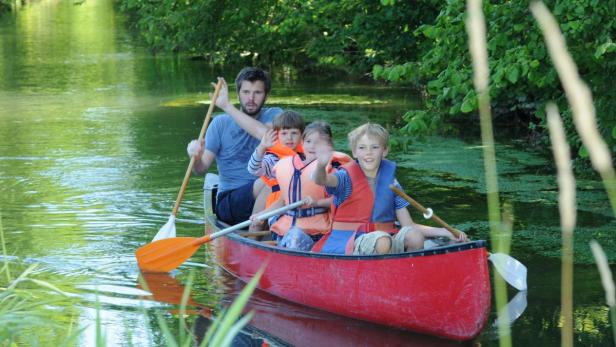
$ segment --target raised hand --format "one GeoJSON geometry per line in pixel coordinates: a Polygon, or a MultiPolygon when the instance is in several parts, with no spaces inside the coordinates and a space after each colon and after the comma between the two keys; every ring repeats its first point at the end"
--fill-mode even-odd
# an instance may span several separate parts
{"type": "MultiPolygon", "coordinates": [[[[218,80],[222,80],[222,83],[220,91],[217,99],[215,103],[217,107],[218,107],[223,110],[227,110],[225,109],[231,104],[229,100],[228,87],[226,82],[224,78],[218,76],[218,80]]],[[[211,83],[214,88],[216,87],[216,83],[211,83]]],[[[210,99],[213,95],[214,94],[210,93],[209,93],[210,99]]]]}
{"type": "Polygon", "coordinates": [[[315,144],[315,155],[320,166],[327,166],[331,159],[333,154],[333,150],[332,147],[327,140],[323,139],[318,139],[315,144]]]}
{"type": "Polygon", "coordinates": [[[277,133],[276,131],[272,129],[268,129],[263,136],[259,145],[261,151],[264,152],[268,148],[272,146],[276,143],[277,139],[277,133]]]}

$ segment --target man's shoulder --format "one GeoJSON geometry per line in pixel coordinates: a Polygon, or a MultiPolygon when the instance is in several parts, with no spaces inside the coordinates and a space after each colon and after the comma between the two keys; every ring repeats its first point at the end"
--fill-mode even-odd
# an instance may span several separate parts
{"type": "Polygon", "coordinates": [[[272,122],[275,117],[279,114],[283,112],[282,108],[278,107],[270,107],[266,108],[263,108],[262,111],[261,115],[259,118],[260,121],[264,123],[268,123],[272,122]]]}

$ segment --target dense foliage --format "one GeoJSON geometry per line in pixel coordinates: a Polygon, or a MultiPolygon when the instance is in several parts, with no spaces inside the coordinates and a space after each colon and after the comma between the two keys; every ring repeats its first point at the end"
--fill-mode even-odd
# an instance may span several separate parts
{"type": "Polygon", "coordinates": [[[208,57],[214,62],[234,63],[247,62],[271,66],[284,64],[307,69],[322,67],[335,67],[356,73],[369,72],[374,64],[417,58],[415,29],[426,22],[432,22],[438,13],[437,0],[416,2],[399,1],[393,7],[386,1],[341,0],[337,1],[323,0],[250,0],[241,2],[208,0],[198,1],[176,1],[170,0],[154,2],[143,0],[120,0],[121,8],[133,16],[133,22],[153,50],[184,51],[208,57]]]}
{"type": "MultiPolygon", "coordinates": [[[[285,65],[307,71],[325,67],[339,69],[360,75],[372,73],[377,80],[415,85],[425,91],[426,106],[420,110],[411,110],[404,115],[407,125],[404,130],[413,133],[455,130],[462,123],[475,122],[477,103],[471,81],[472,72],[465,28],[465,2],[455,0],[443,1],[361,0],[272,0],[235,2],[210,0],[196,1],[173,1],[119,0],[122,8],[132,16],[134,24],[153,51],[182,51],[209,58],[212,62],[257,64],[271,67],[285,65]]],[[[488,29],[488,43],[491,73],[491,96],[496,120],[510,127],[528,129],[529,136],[547,142],[545,135],[544,104],[552,100],[557,102],[565,118],[569,140],[583,158],[585,153],[571,123],[570,113],[557,76],[547,53],[543,38],[525,1],[485,2],[484,8],[488,29]]],[[[551,0],[546,2],[557,17],[582,76],[590,85],[594,95],[600,127],[606,138],[614,145],[616,136],[616,93],[611,86],[611,78],[616,75],[616,45],[613,41],[616,31],[616,0],[551,0]]]]}
{"type": "MultiPolygon", "coordinates": [[[[490,92],[495,114],[499,121],[512,126],[528,126],[532,133],[545,134],[545,121],[544,106],[549,101],[557,101],[565,120],[569,140],[583,158],[587,155],[573,127],[570,112],[556,72],[548,55],[542,34],[530,13],[527,2],[511,1],[501,1],[497,3],[485,2],[484,9],[488,30],[488,45],[491,75],[490,92]]],[[[465,29],[465,3],[461,1],[449,0],[433,24],[420,27],[415,33],[430,43],[420,59],[391,63],[385,66],[375,65],[374,77],[392,81],[418,81],[427,86],[427,108],[422,110],[411,110],[404,115],[407,122],[406,130],[413,132],[432,131],[444,125],[444,120],[459,119],[468,121],[474,118],[477,102],[473,89],[471,65],[465,29]]],[[[611,40],[616,34],[616,1],[584,0],[576,1],[546,1],[560,24],[568,45],[569,50],[578,66],[579,72],[592,89],[600,127],[605,138],[614,146],[616,136],[615,91],[610,80],[616,75],[616,44],[611,40]]]]}

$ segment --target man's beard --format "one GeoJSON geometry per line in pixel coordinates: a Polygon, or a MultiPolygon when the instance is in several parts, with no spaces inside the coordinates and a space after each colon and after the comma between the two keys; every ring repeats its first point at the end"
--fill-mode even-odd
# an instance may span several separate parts
{"type": "Polygon", "coordinates": [[[263,107],[263,103],[255,110],[257,111],[252,112],[248,112],[242,103],[241,108],[241,110],[246,114],[252,117],[253,117],[259,114],[261,111],[263,107]]]}

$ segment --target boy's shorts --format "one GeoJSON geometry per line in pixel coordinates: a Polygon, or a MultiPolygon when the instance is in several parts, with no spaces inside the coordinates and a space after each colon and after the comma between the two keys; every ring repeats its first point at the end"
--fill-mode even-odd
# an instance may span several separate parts
{"type": "Polygon", "coordinates": [[[218,219],[228,224],[233,225],[240,223],[249,219],[252,214],[253,207],[256,199],[253,196],[253,181],[233,190],[224,191],[218,195],[217,199],[216,212],[218,219]]]}
{"type": "Polygon", "coordinates": [[[407,233],[412,232],[412,227],[404,227],[394,235],[381,231],[376,231],[368,233],[364,233],[354,240],[354,244],[353,255],[370,255],[377,254],[375,251],[376,243],[379,238],[384,237],[389,238],[392,243],[389,254],[402,253],[404,252],[404,240],[407,233]]]}

